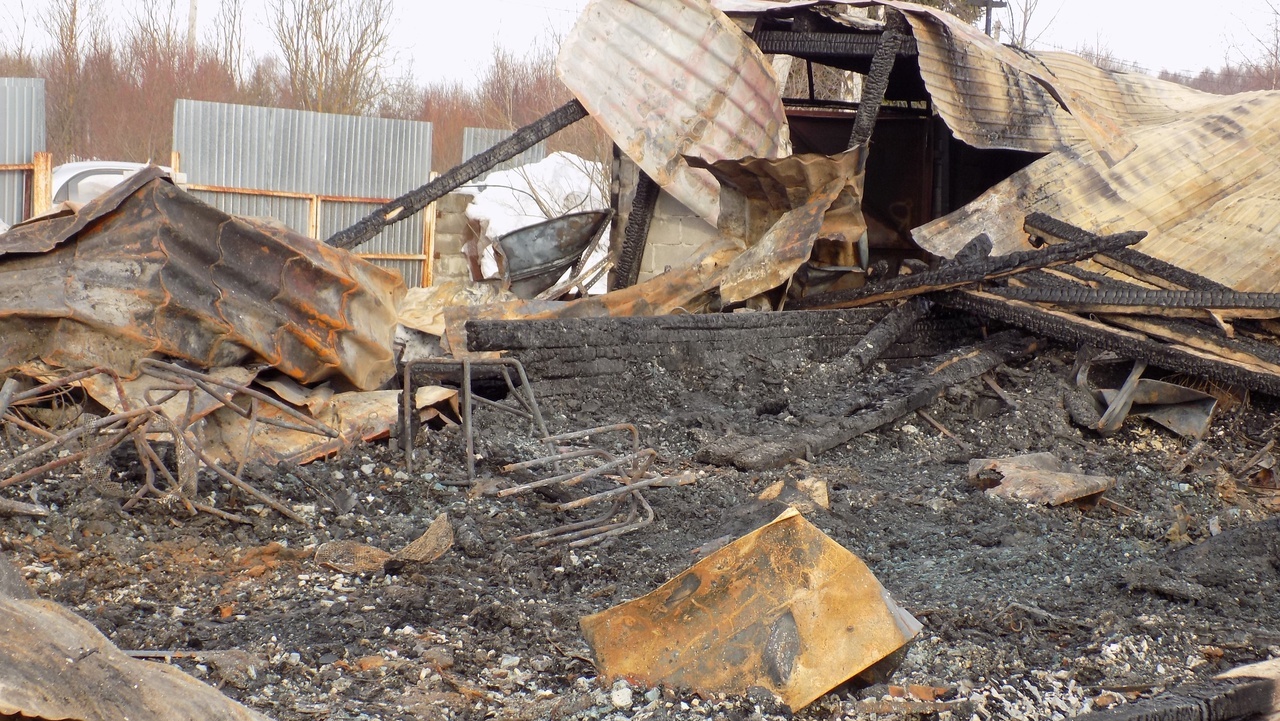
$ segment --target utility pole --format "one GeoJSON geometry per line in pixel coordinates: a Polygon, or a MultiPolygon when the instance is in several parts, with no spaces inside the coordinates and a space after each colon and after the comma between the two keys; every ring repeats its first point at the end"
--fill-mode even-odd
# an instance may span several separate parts
{"type": "Polygon", "coordinates": [[[985,8],[986,19],[985,22],[986,26],[985,31],[988,36],[991,36],[993,31],[993,10],[1007,7],[1007,0],[965,0],[964,4],[975,7],[981,7],[985,8]]]}
{"type": "Polygon", "coordinates": [[[190,0],[188,21],[187,42],[188,53],[194,57],[196,50],[197,7],[197,0],[190,0]]]}

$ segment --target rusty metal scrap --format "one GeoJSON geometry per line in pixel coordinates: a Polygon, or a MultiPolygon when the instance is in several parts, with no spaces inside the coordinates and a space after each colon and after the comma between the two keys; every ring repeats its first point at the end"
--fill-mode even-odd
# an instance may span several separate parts
{"type": "Polygon", "coordinates": [[[562,44],[557,65],[558,75],[617,145],[666,191],[713,225],[719,214],[717,186],[709,174],[689,167],[681,157],[691,155],[710,161],[751,156],[776,158],[790,154],[789,132],[776,77],[760,51],[733,22],[703,0],[593,0],[562,44]]]}
{"type": "Polygon", "coordinates": [[[554,508],[560,511],[572,511],[604,501],[610,501],[608,510],[596,517],[517,537],[516,541],[532,540],[538,546],[565,541],[570,547],[582,547],[643,528],[653,522],[655,513],[641,491],[648,488],[680,486],[694,482],[693,476],[687,473],[676,476],[664,476],[649,470],[658,454],[651,448],[640,448],[638,429],[632,424],[624,423],[556,435],[545,439],[554,445],[565,442],[586,441],[604,434],[622,432],[630,435],[632,452],[617,457],[601,448],[557,448],[557,452],[548,456],[505,466],[503,472],[508,473],[547,466],[558,468],[562,462],[581,461],[594,458],[603,462],[582,470],[574,470],[497,491],[497,497],[508,497],[555,485],[564,488],[575,486],[593,478],[611,478],[619,482],[617,487],[559,504],[554,508]]]}
{"type": "Polygon", "coordinates": [[[0,257],[0,373],[38,359],[69,370],[105,366],[124,376],[135,376],[137,361],[158,354],[209,368],[252,362],[266,363],[306,384],[337,376],[362,389],[375,388],[394,374],[391,341],[396,321],[396,304],[405,291],[398,275],[280,227],[226,215],[176,188],[153,166],[130,177],[74,214],[26,223],[5,233],[0,257]]]}
{"type": "Polygon", "coordinates": [[[1280,144],[1280,93],[1253,93],[1219,98],[1212,104],[1162,124],[1141,126],[1129,132],[1138,149],[1122,163],[1108,169],[1088,147],[1075,147],[1049,155],[1006,179],[969,205],[912,231],[918,244],[930,252],[948,257],[977,232],[988,232],[997,255],[1028,248],[1028,236],[1022,228],[1021,217],[1037,211],[1103,234],[1140,227],[1149,230],[1149,236],[1137,247],[1138,251],[1241,292],[1280,292],[1280,276],[1273,272],[1273,260],[1280,252],[1280,216],[1274,199],[1279,183],[1274,149],[1280,144]]]}
{"type": "MultiPolygon", "coordinates": [[[[304,463],[346,448],[358,441],[388,435],[397,421],[397,391],[339,393],[331,396],[309,414],[250,384],[246,376],[235,368],[209,374],[152,359],[138,361],[139,378],[127,382],[105,367],[60,376],[12,396],[12,405],[1,419],[42,437],[44,442],[0,464],[0,488],[20,484],[71,464],[102,455],[122,444],[133,443],[144,478],[136,493],[123,505],[127,509],[150,497],[170,509],[185,508],[188,513],[205,512],[234,522],[249,522],[245,517],[214,506],[214,499],[197,496],[197,472],[204,467],[252,499],[296,521],[304,522],[291,508],[245,481],[242,474],[248,461],[304,463]],[[48,429],[23,418],[34,403],[79,385],[106,408],[106,416],[86,414],[68,430],[48,429]],[[165,462],[166,454],[156,450],[156,443],[172,444],[173,462],[165,462]]],[[[449,399],[450,394],[430,396],[431,404],[449,399]]]]}
{"type": "Polygon", "coordinates": [[[648,595],[580,620],[600,673],[608,677],[625,677],[647,684],[693,689],[702,693],[744,693],[757,686],[774,693],[794,712],[899,650],[918,633],[922,625],[895,603],[864,563],[791,509],[765,526],[720,549],[648,595]]]}

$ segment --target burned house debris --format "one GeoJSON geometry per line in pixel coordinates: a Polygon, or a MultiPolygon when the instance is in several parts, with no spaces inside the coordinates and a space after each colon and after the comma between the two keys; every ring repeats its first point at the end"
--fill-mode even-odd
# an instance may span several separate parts
{"type": "MultiPolygon", "coordinates": [[[[1270,600],[1280,589],[1275,411],[1280,393],[1280,208],[1275,197],[1277,93],[1214,96],[1138,74],[1102,70],[1073,55],[1004,47],[943,10],[895,0],[593,0],[562,46],[557,69],[573,101],[322,242],[207,206],[151,167],[81,208],[65,208],[0,233],[0,547],[39,592],[76,610],[36,600],[0,558],[0,623],[17,630],[45,618],[58,639],[5,632],[0,655],[0,713],[36,718],[165,717],[151,697],[196,684],[138,658],[164,659],[217,684],[245,705],[202,713],[250,718],[866,718],[1274,718],[1280,631],[1270,600]],[[610,209],[571,213],[467,246],[473,279],[413,288],[351,251],[573,122],[596,122],[614,143],[610,209]],[[102,673],[146,689],[136,711],[50,690],[53,669],[90,657],[85,684],[102,673]],[[492,251],[498,276],[484,279],[479,256],[492,251]],[[587,261],[601,237],[608,257],[587,261]]],[[[229,701],[199,685],[191,708],[229,701]]]]}

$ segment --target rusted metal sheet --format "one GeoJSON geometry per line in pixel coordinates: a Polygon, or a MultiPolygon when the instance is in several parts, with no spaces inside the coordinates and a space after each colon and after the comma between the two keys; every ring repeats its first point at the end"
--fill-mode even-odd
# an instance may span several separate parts
{"type": "MultiPolygon", "coordinates": [[[[130,658],[85,620],[52,602],[34,598],[22,587],[15,593],[0,583],[0,717],[40,719],[130,719],[134,721],[225,719],[236,721],[267,721],[267,717],[248,709],[173,666],[130,658]]],[[[0,555],[0,565],[9,561],[0,555]]]]}
{"type": "Polygon", "coordinates": [[[695,159],[694,164],[710,169],[720,181],[722,203],[727,210],[720,217],[719,235],[702,246],[688,262],[634,286],[564,303],[516,301],[479,306],[446,308],[443,313],[450,348],[466,348],[462,327],[466,320],[499,320],[592,317],[649,316],[707,310],[715,300],[732,304],[763,293],[785,283],[808,258],[819,238],[841,243],[865,229],[860,212],[865,146],[835,156],[797,155],[781,159],[749,158],[708,163],[695,159]]]}
{"type": "Polygon", "coordinates": [[[209,368],[236,365],[249,360],[266,363],[306,384],[339,375],[361,389],[374,389],[395,373],[391,345],[396,323],[396,307],[405,290],[398,275],[276,225],[228,216],[174,187],[157,167],[136,174],[75,213],[26,223],[4,234],[0,256],[0,373],[37,359],[62,368],[107,367],[132,378],[137,361],[158,354],[209,368]]]}
{"type": "Polygon", "coordinates": [[[1280,276],[1274,272],[1280,256],[1280,179],[1276,158],[1280,150],[1280,93],[1266,92],[1219,97],[1215,103],[1172,122],[1135,129],[1129,135],[1138,146],[1134,153],[1111,168],[1089,146],[1078,146],[1049,155],[1007,179],[964,208],[913,231],[917,243],[934,254],[951,256],[980,231],[990,235],[995,255],[1030,248],[1021,221],[1035,210],[1100,233],[1136,228],[1150,233],[1135,249],[1240,291],[1280,293],[1280,276]]]}
{"type": "Polygon", "coordinates": [[[726,160],[708,164],[690,158],[694,167],[706,167],[720,181],[722,213],[718,230],[724,235],[742,238],[747,249],[731,261],[719,283],[721,297],[726,303],[739,302],[785,283],[812,254],[816,241],[825,241],[833,250],[828,253],[847,264],[860,237],[866,233],[861,204],[867,147],[863,145],[835,156],[804,154],[778,159],[747,158],[740,161],[726,160]]]}
{"type": "Polygon", "coordinates": [[[602,675],[636,679],[645,684],[692,688],[703,693],[743,693],[756,686],[770,690],[793,710],[801,709],[829,691],[901,649],[920,631],[920,623],[895,603],[864,563],[790,508],[772,522],[719,550],[646,596],[582,619],[581,626],[602,675]]]}
{"type": "Polygon", "coordinates": [[[918,45],[921,74],[937,111],[960,140],[979,148],[997,148],[1047,153],[1086,141],[1112,160],[1118,160],[1133,150],[1124,133],[1130,128],[1162,119],[1170,120],[1189,108],[1213,102],[1214,96],[1155,79],[1136,80],[1130,75],[1093,68],[1086,62],[1061,53],[1038,55],[1001,45],[972,26],[940,10],[894,0],[853,3],[890,6],[905,13],[918,45]]]}
{"type": "Polygon", "coordinates": [[[718,188],[708,172],[691,169],[681,156],[692,155],[711,161],[749,156],[775,158],[790,154],[791,145],[777,80],[762,54],[734,23],[704,0],[593,0],[562,45],[557,66],[561,79],[625,153],[664,189],[713,225],[718,217],[718,188]]]}

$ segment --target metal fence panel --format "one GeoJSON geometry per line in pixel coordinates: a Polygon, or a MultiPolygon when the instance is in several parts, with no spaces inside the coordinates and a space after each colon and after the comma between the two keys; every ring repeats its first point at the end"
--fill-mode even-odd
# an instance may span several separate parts
{"type": "Polygon", "coordinates": [[[231,215],[268,218],[277,220],[296,232],[306,235],[308,231],[310,210],[310,203],[307,199],[274,197],[248,194],[212,192],[199,190],[190,190],[192,194],[204,202],[208,203],[231,215]]]}
{"type": "MultiPolygon", "coordinates": [[[[363,255],[413,255],[422,256],[415,260],[405,259],[395,260],[380,258],[370,258],[375,262],[386,267],[400,270],[407,286],[412,287],[420,286],[423,279],[423,263],[427,261],[424,234],[425,211],[385,229],[377,236],[360,246],[358,250],[363,255]]],[[[323,202],[320,207],[318,222],[321,237],[327,237],[340,230],[345,229],[377,208],[377,204],[352,202],[323,202]]]]}
{"type": "MultiPolygon", "coordinates": [[[[463,131],[463,162],[481,153],[509,137],[514,133],[510,130],[466,127],[463,131]]],[[[543,140],[519,155],[496,166],[494,170],[506,170],[526,164],[538,162],[546,157],[546,144],[543,140]]]]}
{"type": "MultiPolygon", "coordinates": [[[[45,102],[45,87],[43,78],[0,78],[0,165],[23,165],[32,163],[34,153],[44,151],[46,147],[45,102]]],[[[9,225],[27,218],[28,190],[31,174],[23,170],[0,171],[0,219],[9,225]]]]}
{"type": "MultiPolygon", "coordinates": [[[[174,148],[180,155],[180,168],[191,186],[212,186],[348,198],[391,199],[428,181],[431,158],[431,123],[339,115],[178,99],[175,107],[174,148]]],[[[230,214],[274,216],[295,230],[306,235],[310,229],[310,199],[195,190],[198,196],[230,214]]],[[[424,255],[422,213],[391,227],[358,249],[362,255],[424,255]]],[[[315,233],[321,240],[361,219],[380,204],[321,197],[315,233]]],[[[422,261],[373,260],[381,265],[401,270],[410,286],[422,282],[422,261]]]]}
{"type": "Polygon", "coordinates": [[[430,171],[432,125],[426,122],[330,114],[179,99],[175,104],[174,147],[180,154],[181,169],[191,184],[250,188],[326,195],[392,199],[426,182],[430,171]]]}

